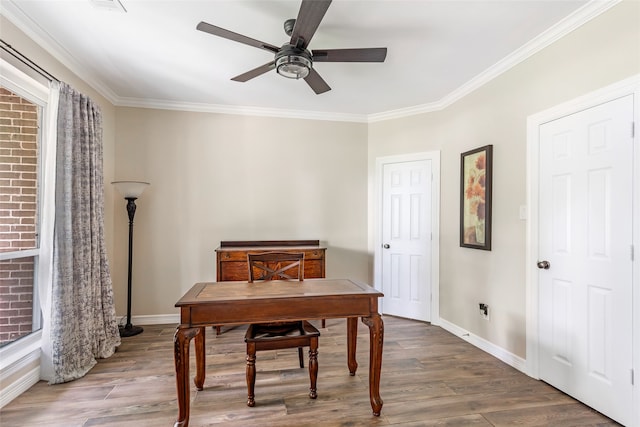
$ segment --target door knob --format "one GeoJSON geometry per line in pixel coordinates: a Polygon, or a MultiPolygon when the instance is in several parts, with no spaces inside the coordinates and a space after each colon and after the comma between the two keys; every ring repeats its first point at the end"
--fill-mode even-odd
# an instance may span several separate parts
{"type": "Polygon", "coordinates": [[[548,261],[544,260],[545,261],[541,261],[537,262],[537,267],[540,269],[545,269],[545,270],[550,268],[550,264],[548,261]]]}
{"type": "Polygon", "coordinates": [[[388,249],[390,248],[390,245],[389,244],[385,244],[384,243],[383,248],[388,249]]]}

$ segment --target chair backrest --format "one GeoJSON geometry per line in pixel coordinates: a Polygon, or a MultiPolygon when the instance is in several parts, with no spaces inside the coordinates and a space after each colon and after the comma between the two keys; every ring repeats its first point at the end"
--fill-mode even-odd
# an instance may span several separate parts
{"type": "Polygon", "coordinates": [[[247,254],[249,271],[249,282],[253,282],[257,280],[263,281],[274,280],[304,280],[304,253],[272,252],[253,254],[251,253],[247,254]]]}

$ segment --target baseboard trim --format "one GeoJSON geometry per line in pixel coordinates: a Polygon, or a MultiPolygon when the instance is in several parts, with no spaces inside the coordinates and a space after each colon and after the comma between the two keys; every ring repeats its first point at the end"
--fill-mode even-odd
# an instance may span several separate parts
{"type": "Polygon", "coordinates": [[[174,324],[177,326],[180,322],[180,314],[164,314],[162,315],[148,315],[132,316],[132,323],[135,325],[147,325],[170,324],[174,324]]]}
{"type": "Polygon", "coordinates": [[[526,365],[526,360],[472,333],[440,317],[440,327],[466,341],[516,369],[523,373],[527,374],[526,365]]]}
{"type": "MultiPolygon", "coordinates": [[[[8,404],[17,397],[26,391],[38,382],[40,381],[40,368],[39,366],[32,369],[18,379],[12,382],[5,387],[4,385],[5,381],[2,381],[2,392],[0,395],[0,408],[2,408],[8,404]]],[[[25,365],[32,361],[34,357],[29,357],[12,367],[11,372],[18,372],[21,365],[25,365]]],[[[39,353],[35,356],[39,359],[39,353]]],[[[8,373],[2,376],[9,376],[9,373],[8,373]]]]}

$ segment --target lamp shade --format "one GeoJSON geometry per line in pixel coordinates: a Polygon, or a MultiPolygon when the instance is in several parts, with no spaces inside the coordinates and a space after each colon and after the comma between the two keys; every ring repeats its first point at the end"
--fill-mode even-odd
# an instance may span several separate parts
{"type": "Polygon", "coordinates": [[[146,187],[151,184],[147,182],[135,181],[114,181],[112,183],[121,194],[126,198],[138,198],[143,192],[146,187]]]}

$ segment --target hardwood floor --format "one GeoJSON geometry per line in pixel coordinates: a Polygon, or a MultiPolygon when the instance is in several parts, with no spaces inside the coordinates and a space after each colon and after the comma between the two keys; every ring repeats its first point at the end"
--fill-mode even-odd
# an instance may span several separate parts
{"type": "MultiPolygon", "coordinates": [[[[308,370],[299,368],[295,349],[260,353],[257,360],[256,407],[246,407],[244,326],[223,329],[224,333],[218,337],[207,327],[207,376],[203,391],[197,392],[192,384],[191,426],[345,426],[598,426],[614,426],[618,424],[544,383],[532,379],[440,328],[425,323],[385,316],[385,337],[381,386],[381,393],[384,403],[380,417],[372,417],[368,391],[368,328],[360,323],[358,342],[358,373],[350,377],[346,365],[346,323],[344,319],[327,319],[327,328],[321,330],[319,357],[318,399],[308,399],[308,370]]],[[[177,407],[173,347],[174,325],[146,326],[143,334],[125,339],[113,358],[101,360],[86,377],[70,383],[52,386],[40,382],[0,410],[0,425],[5,426],[40,426],[57,427],[96,426],[141,427],[172,426],[177,414],[177,407]]],[[[191,372],[195,370],[193,354],[191,372]]]]}

